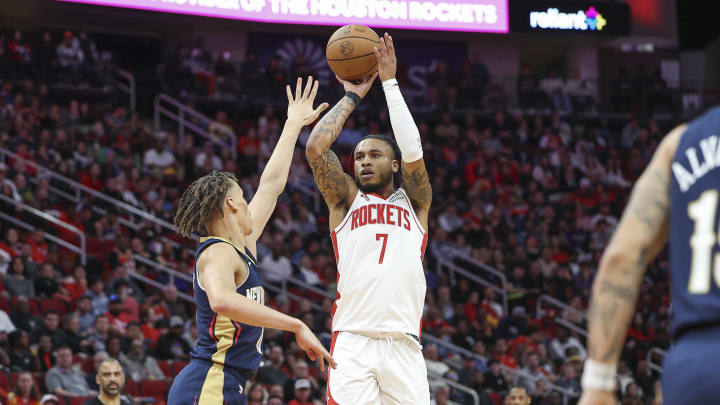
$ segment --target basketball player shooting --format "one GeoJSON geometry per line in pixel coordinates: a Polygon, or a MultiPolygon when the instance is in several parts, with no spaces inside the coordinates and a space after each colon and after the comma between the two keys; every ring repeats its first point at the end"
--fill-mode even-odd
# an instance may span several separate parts
{"type": "Polygon", "coordinates": [[[378,61],[378,73],[358,84],[339,79],[347,93],[314,127],[306,147],[306,154],[319,189],[329,208],[329,223],[338,269],[337,297],[333,309],[331,354],[338,364],[337,368],[328,371],[328,404],[352,405],[397,404],[426,405],[430,403],[426,368],[419,341],[422,313],[426,289],[422,260],[427,239],[428,214],[431,202],[432,192],[425,165],[419,133],[395,79],[397,61],[392,38],[386,33],[374,51],[378,61]],[[354,177],[345,173],[337,157],[330,148],[340,133],[348,117],[361,101],[379,74],[384,89],[395,139],[370,133],[353,148],[354,177]],[[396,190],[393,178],[400,169],[405,182],[396,190]]]}
{"type": "Polygon", "coordinates": [[[680,405],[715,403],[720,396],[720,378],[717,372],[720,355],[717,344],[720,328],[720,249],[718,234],[720,171],[720,141],[716,135],[720,129],[720,109],[716,108],[691,123],[675,129],[662,141],[645,171],[636,183],[620,223],[603,255],[598,275],[593,287],[589,324],[589,354],[582,379],[583,395],[579,405],[614,405],[618,403],[615,393],[617,377],[616,369],[647,265],[655,258],[669,240],[670,274],[670,291],[673,308],[671,334],[675,343],[663,362],[662,391],[661,399],[665,404],[680,405]]]}

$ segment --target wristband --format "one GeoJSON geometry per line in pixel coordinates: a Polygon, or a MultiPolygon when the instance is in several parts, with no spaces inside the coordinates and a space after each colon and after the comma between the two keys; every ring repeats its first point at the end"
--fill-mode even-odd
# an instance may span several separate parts
{"type": "Polygon", "coordinates": [[[353,103],[356,108],[358,106],[362,99],[359,95],[351,91],[347,91],[345,95],[346,96],[350,98],[353,103]]]}
{"type": "Polygon", "coordinates": [[[396,86],[398,86],[398,83],[396,79],[394,78],[390,78],[392,79],[388,79],[382,82],[382,86],[384,90],[389,87],[396,86]]]}
{"type": "Polygon", "coordinates": [[[591,359],[587,359],[585,363],[581,384],[583,390],[594,390],[614,392],[616,388],[617,378],[616,365],[613,365],[597,362],[591,359]]]}

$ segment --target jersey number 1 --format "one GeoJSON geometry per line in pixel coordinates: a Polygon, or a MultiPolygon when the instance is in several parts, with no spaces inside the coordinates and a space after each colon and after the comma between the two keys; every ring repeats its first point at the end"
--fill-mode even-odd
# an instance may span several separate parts
{"type": "Polygon", "coordinates": [[[711,268],[716,285],[720,286],[720,254],[712,255],[713,248],[716,244],[720,244],[720,228],[716,234],[713,228],[715,221],[718,205],[718,190],[707,190],[698,199],[688,205],[688,215],[694,222],[694,232],[690,239],[690,245],[692,252],[688,291],[692,294],[705,294],[710,291],[711,279],[711,268]]]}
{"type": "Polygon", "coordinates": [[[381,238],[382,240],[382,246],[380,255],[379,260],[379,264],[383,263],[384,256],[386,249],[388,234],[376,234],[376,239],[378,242],[381,238]]]}

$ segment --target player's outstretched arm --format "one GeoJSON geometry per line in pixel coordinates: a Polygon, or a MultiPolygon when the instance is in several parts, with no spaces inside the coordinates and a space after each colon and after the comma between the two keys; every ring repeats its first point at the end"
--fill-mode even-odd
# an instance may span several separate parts
{"type": "Polygon", "coordinates": [[[380,39],[380,47],[375,47],[374,52],[378,60],[378,70],[387,101],[390,119],[396,141],[402,153],[402,162],[401,169],[403,177],[403,186],[426,229],[427,229],[427,218],[432,198],[432,191],[423,157],[422,144],[418,128],[401,93],[396,79],[397,61],[393,40],[390,34],[386,33],[380,39]]]}
{"type": "Polygon", "coordinates": [[[216,243],[207,248],[199,260],[197,265],[199,282],[205,289],[212,310],[218,314],[238,322],[254,326],[271,328],[295,333],[298,344],[307,354],[310,359],[318,362],[320,369],[324,370],[324,358],[333,369],[337,364],[304,322],[298,319],[291,317],[237,293],[235,289],[235,275],[232,269],[236,268],[239,259],[234,247],[225,243],[216,243]]]}
{"type": "Polygon", "coordinates": [[[302,78],[298,78],[294,96],[289,85],[286,88],[288,103],[287,119],[277,144],[261,176],[258,189],[248,208],[252,219],[253,226],[252,233],[245,238],[246,245],[255,256],[256,253],[256,242],[260,237],[275,207],[277,199],[284,189],[287,181],[289,170],[298,136],[303,126],[310,124],[316,120],[322,111],[328,107],[328,103],[323,103],[314,110],[313,105],[320,83],[309,76],[303,90],[302,78]]]}
{"type": "Polygon", "coordinates": [[[336,155],[330,149],[340,133],[348,117],[367,93],[378,73],[376,73],[364,82],[356,84],[337,78],[343,85],[346,91],[345,95],[318,123],[313,129],[306,145],[306,156],[319,189],[330,209],[340,206],[344,206],[348,201],[350,195],[354,195],[357,191],[357,187],[353,179],[345,173],[336,155]]]}
{"type": "Polygon", "coordinates": [[[607,405],[616,403],[614,395],[616,368],[626,336],[628,326],[634,310],[642,279],[648,264],[660,253],[667,241],[669,229],[670,187],[671,175],[670,168],[673,157],[685,127],[681,126],[675,129],[663,140],[648,166],[635,185],[621,221],[602,257],[597,277],[593,284],[589,323],[589,355],[582,381],[584,393],[579,405],[607,405]]]}

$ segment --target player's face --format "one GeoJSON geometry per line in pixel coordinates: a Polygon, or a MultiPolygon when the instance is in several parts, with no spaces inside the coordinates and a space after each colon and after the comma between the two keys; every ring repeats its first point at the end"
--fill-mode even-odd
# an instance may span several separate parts
{"type": "Polygon", "coordinates": [[[227,198],[231,201],[231,205],[237,209],[233,213],[233,215],[244,235],[249,235],[252,231],[252,219],[249,214],[248,204],[244,198],[243,192],[240,186],[236,184],[234,184],[229,193],[227,198]]]}
{"type": "Polygon", "coordinates": [[[364,192],[377,192],[381,190],[393,181],[393,174],[399,169],[398,162],[394,157],[394,153],[391,146],[386,142],[380,139],[369,138],[362,141],[356,146],[354,154],[354,170],[355,180],[359,187],[364,192]]]}
{"type": "Polygon", "coordinates": [[[106,363],[101,366],[96,378],[96,382],[102,391],[112,396],[120,394],[125,381],[125,376],[119,363],[106,363]]]}
{"type": "Polygon", "coordinates": [[[525,389],[521,388],[513,388],[507,396],[505,401],[505,405],[530,405],[530,398],[526,393],[525,389]]]}

